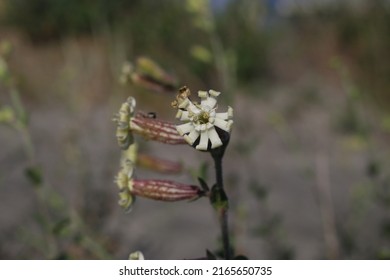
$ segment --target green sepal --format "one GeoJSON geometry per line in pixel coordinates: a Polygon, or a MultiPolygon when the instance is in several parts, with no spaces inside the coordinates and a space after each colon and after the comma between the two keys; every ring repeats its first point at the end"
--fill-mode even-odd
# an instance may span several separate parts
{"type": "Polygon", "coordinates": [[[203,191],[206,193],[210,191],[210,189],[206,182],[200,177],[198,177],[198,180],[203,191]]]}
{"type": "Polygon", "coordinates": [[[227,210],[229,205],[228,204],[228,198],[224,190],[216,185],[214,185],[211,190],[210,197],[210,201],[212,205],[217,211],[222,209],[227,210]]]}

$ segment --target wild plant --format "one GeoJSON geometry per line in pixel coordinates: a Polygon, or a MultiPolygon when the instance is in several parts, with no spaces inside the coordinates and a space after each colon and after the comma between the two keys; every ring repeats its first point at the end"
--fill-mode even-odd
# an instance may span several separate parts
{"type": "MultiPolygon", "coordinates": [[[[200,199],[208,198],[217,215],[222,239],[223,259],[231,259],[235,257],[231,243],[228,222],[229,201],[225,190],[223,176],[223,158],[229,143],[233,122],[233,109],[229,106],[225,112],[218,112],[217,98],[221,93],[214,90],[198,91],[199,101],[192,100],[190,88],[184,86],[179,89],[177,94],[171,105],[177,111],[176,118],[183,124],[177,124],[158,118],[155,113],[144,113],[136,111],[136,99],[130,96],[120,107],[119,112],[115,115],[114,120],[117,126],[116,136],[119,147],[123,150],[120,164],[121,168],[116,177],[115,181],[119,189],[119,205],[129,212],[133,204],[137,196],[149,199],[171,202],[186,200],[194,201],[200,199]],[[172,145],[189,145],[197,151],[209,153],[214,162],[215,182],[210,188],[203,178],[198,178],[198,184],[184,184],[176,181],[156,179],[139,179],[136,175],[136,164],[138,160],[137,141],[150,140],[172,145]]],[[[132,67],[126,64],[124,68],[124,75],[120,79],[125,82],[127,78],[150,88],[168,88],[166,79],[161,79],[166,76],[158,69],[147,74],[133,71],[132,67]]],[[[207,258],[218,258],[214,254],[207,250],[207,258]]],[[[138,252],[130,258],[137,256],[142,258],[142,254],[138,252]]]]}

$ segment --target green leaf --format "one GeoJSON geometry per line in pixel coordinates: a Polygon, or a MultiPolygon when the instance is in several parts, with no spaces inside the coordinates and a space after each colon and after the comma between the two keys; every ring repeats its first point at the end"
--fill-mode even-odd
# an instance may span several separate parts
{"type": "Polygon", "coordinates": [[[35,187],[39,187],[42,183],[43,182],[43,178],[42,173],[40,168],[36,166],[30,166],[25,169],[25,174],[26,176],[29,180],[35,187]]]}
{"type": "Polygon", "coordinates": [[[67,218],[62,219],[55,224],[54,225],[52,229],[53,234],[57,236],[62,235],[68,228],[70,224],[70,218],[67,217],[67,218]]]}
{"type": "Polygon", "coordinates": [[[198,177],[198,180],[202,189],[206,192],[208,192],[210,189],[207,184],[202,178],[198,177]]]}
{"type": "Polygon", "coordinates": [[[194,45],[196,46],[191,47],[190,52],[193,57],[198,60],[204,63],[211,63],[212,61],[212,55],[210,51],[211,50],[209,50],[203,46],[199,45],[194,45]]]}

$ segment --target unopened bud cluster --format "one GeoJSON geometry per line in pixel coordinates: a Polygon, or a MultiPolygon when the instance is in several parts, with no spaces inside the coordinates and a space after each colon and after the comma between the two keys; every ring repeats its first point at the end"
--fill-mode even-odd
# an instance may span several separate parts
{"type": "Polygon", "coordinates": [[[146,114],[135,112],[136,100],[130,96],[121,106],[119,111],[115,116],[114,120],[117,125],[116,135],[119,146],[123,150],[121,164],[121,169],[116,176],[115,181],[119,189],[119,205],[125,209],[130,210],[136,196],[142,197],[155,200],[168,201],[193,200],[205,195],[205,192],[198,186],[180,183],[170,180],[148,179],[150,180],[134,179],[134,171],[135,163],[139,162],[156,170],[167,172],[174,172],[181,169],[181,165],[149,156],[142,156],[138,157],[136,144],[134,140],[134,135],[139,135],[148,140],[157,141],[168,144],[186,144],[186,140],[179,133],[173,123],[167,122],[146,114]]]}

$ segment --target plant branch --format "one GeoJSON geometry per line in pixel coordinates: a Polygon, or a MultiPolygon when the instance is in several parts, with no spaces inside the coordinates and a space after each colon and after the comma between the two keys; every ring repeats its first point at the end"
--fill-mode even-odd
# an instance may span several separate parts
{"type": "Polygon", "coordinates": [[[231,250],[229,238],[228,217],[228,198],[225,192],[223,183],[222,160],[226,145],[221,147],[210,151],[214,161],[215,165],[216,179],[216,184],[213,186],[210,199],[213,206],[216,209],[221,230],[222,239],[224,255],[224,259],[231,259],[231,250]]]}

